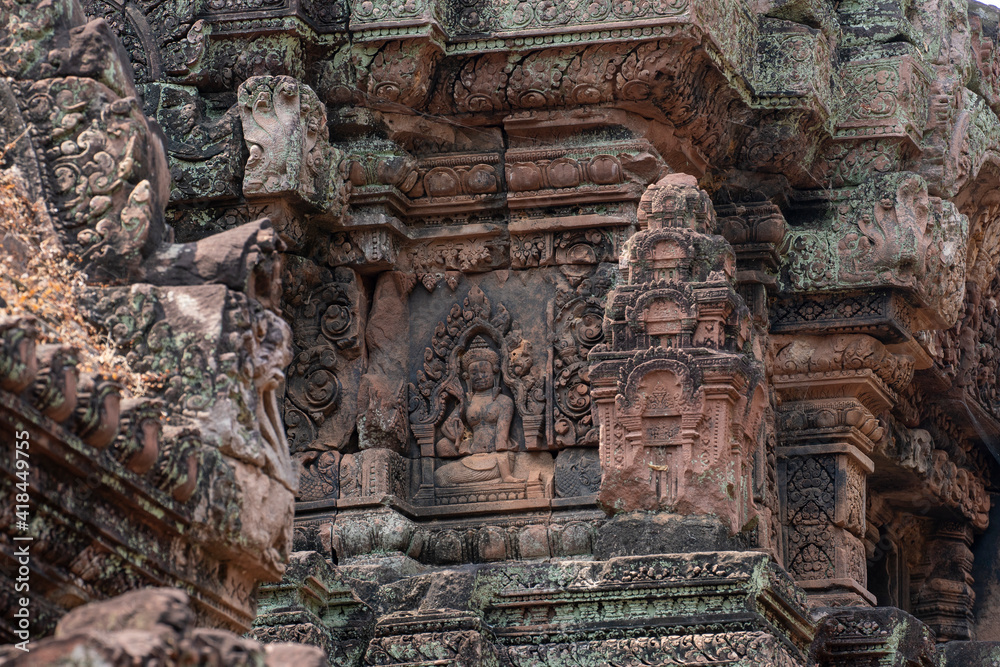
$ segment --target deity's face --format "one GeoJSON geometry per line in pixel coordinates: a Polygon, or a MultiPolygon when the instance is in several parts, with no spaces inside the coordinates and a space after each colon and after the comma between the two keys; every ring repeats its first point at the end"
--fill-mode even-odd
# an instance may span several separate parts
{"type": "Polygon", "coordinates": [[[494,383],[494,378],[493,365],[488,361],[476,361],[469,365],[468,372],[468,383],[471,390],[478,392],[486,391],[492,388],[494,383]]]}

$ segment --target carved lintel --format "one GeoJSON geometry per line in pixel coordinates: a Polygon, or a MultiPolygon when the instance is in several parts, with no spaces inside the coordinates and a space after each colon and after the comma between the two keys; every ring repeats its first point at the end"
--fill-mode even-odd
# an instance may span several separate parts
{"type": "Polygon", "coordinates": [[[886,429],[858,398],[849,397],[841,399],[832,398],[803,401],[788,401],[778,410],[778,426],[783,432],[782,445],[778,450],[789,455],[796,454],[801,447],[819,447],[815,441],[836,442],[846,454],[849,448],[860,465],[873,472],[872,464],[868,457],[876,443],[881,443],[886,429]]]}

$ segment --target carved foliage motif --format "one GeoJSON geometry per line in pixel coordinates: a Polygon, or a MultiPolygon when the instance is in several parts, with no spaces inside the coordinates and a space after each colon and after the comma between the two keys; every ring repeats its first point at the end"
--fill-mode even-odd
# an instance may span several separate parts
{"type": "Polygon", "coordinates": [[[839,71],[847,97],[842,108],[837,130],[837,136],[860,136],[883,135],[908,136],[918,144],[923,122],[927,115],[931,76],[925,70],[921,61],[909,54],[891,58],[872,60],[859,60],[847,63],[839,71]]]}
{"type": "Polygon", "coordinates": [[[355,231],[332,233],[323,249],[324,258],[330,266],[353,265],[365,265],[378,268],[390,268],[398,259],[400,252],[400,241],[397,235],[387,229],[372,229],[355,231]]]}
{"type": "Polygon", "coordinates": [[[190,0],[169,0],[157,4],[132,0],[81,0],[88,16],[104,18],[121,40],[135,73],[137,83],[146,83],[162,80],[164,76],[182,77],[197,67],[206,51],[210,27],[205,21],[195,19],[195,3],[190,0]]]}
{"type": "Polygon", "coordinates": [[[1000,274],[995,274],[985,289],[972,282],[968,282],[963,315],[953,328],[935,334],[936,344],[932,349],[945,374],[959,387],[976,398],[981,405],[996,416],[1000,416],[1000,352],[996,343],[1000,331],[1000,274]]]}
{"type": "Polygon", "coordinates": [[[208,0],[207,5],[208,11],[223,12],[228,12],[243,11],[264,8],[279,8],[287,5],[288,0],[208,0]]]}
{"type": "Polygon", "coordinates": [[[394,0],[384,3],[376,2],[372,0],[352,0],[350,13],[352,24],[385,23],[410,20],[417,18],[424,18],[425,13],[430,9],[430,5],[424,0],[394,0]]]}
{"type": "Polygon", "coordinates": [[[746,656],[770,665],[790,667],[796,663],[785,648],[766,633],[748,632],[730,632],[728,633],[633,639],[620,639],[513,647],[508,654],[511,664],[517,667],[555,667],[567,659],[573,664],[585,664],[588,657],[599,656],[611,664],[618,662],[625,664],[683,664],[712,663],[746,656]]]}
{"type": "Polygon", "coordinates": [[[825,35],[819,30],[811,29],[800,23],[771,20],[762,25],[763,30],[757,48],[757,59],[758,65],[755,84],[759,95],[765,94],[772,98],[779,98],[812,94],[817,95],[825,106],[830,104],[830,81],[832,70],[828,56],[829,44],[825,35]]]}
{"type": "Polygon", "coordinates": [[[591,349],[604,342],[603,315],[605,300],[614,278],[609,266],[599,266],[588,274],[565,270],[567,281],[559,285],[551,329],[553,352],[553,411],[551,420],[556,442],[561,448],[578,445],[595,447],[598,443],[597,432],[593,422],[588,355],[591,349]]]}
{"type": "Polygon", "coordinates": [[[598,451],[592,448],[574,448],[560,453],[556,458],[555,471],[555,478],[556,492],[560,497],[574,497],[592,495],[598,492],[601,480],[601,466],[598,451]]]}
{"type": "Polygon", "coordinates": [[[302,13],[315,24],[322,29],[343,28],[349,14],[346,0],[300,0],[300,8],[302,13]]]}
{"type": "Polygon", "coordinates": [[[163,223],[160,181],[147,179],[151,165],[147,161],[150,139],[147,125],[135,98],[120,99],[103,85],[89,79],[51,79],[25,85],[21,99],[25,101],[25,118],[35,127],[34,132],[49,162],[52,188],[67,242],[79,250],[86,264],[95,267],[99,259],[104,272],[126,274],[150,248],[161,240],[163,223]]]}
{"type": "MultiPolygon", "coordinates": [[[[395,104],[416,108],[424,105],[431,89],[432,80],[428,73],[427,65],[435,65],[442,55],[439,45],[434,42],[425,42],[415,40],[388,42],[372,52],[368,52],[358,59],[357,65],[362,73],[361,79],[367,83],[367,91],[375,103],[395,104]]],[[[421,13],[424,8],[424,0],[392,0],[388,3],[380,3],[367,0],[359,2],[353,4],[371,7],[377,11],[405,8],[406,12],[421,13]]]]}
{"type": "Polygon", "coordinates": [[[836,458],[832,456],[796,457],[786,462],[786,519],[793,527],[788,529],[788,551],[787,566],[797,579],[822,579],[834,576],[836,565],[832,542],[834,536],[827,529],[834,522],[836,497],[835,484],[837,472],[836,458]]]}
{"type": "Polygon", "coordinates": [[[892,139],[876,138],[842,141],[832,141],[824,147],[817,167],[820,173],[834,187],[839,187],[860,185],[873,173],[887,173],[900,170],[907,155],[904,144],[892,139]]]}
{"type": "Polygon", "coordinates": [[[406,263],[427,290],[432,291],[443,279],[453,291],[456,287],[459,275],[463,273],[473,273],[486,271],[501,265],[506,256],[506,242],[497,238],[472,238],[449,240],[420,242],[410,246],[404,253],[406,263]]]}
{"type": "Polygon", "coordinates": [[[625,231],[617,228],[573,231],[553,232],[541,232],[512,235],[510,254],[512,268],[521,269],[543,266],[560,265],[594,265],[599,263],[616,261],[619,250],[624,243],[625,231]]]}
{"type": "Polygon", "coordinates": [[[347,441],[353,428],[356,415],[355,397],[362,364],[364,301],[356,275],[349,269],[324,270],[307,261],[295,258],[286,264],[284,302],[286,311],[294,322],[294,358],[288,370],[285,388],[284,415],[292,452],[299,455],[310,450],[341,449],[347,441]]]}
{"type": "MultiPolygon", "coordinates": [[[[680,39],[646,42],[635,45],[600,44],[578,49],[564,48],[535,52],[520,60],[497,54],[478,55],[466,62],[456,76],[432,98],[435,108],[478,113],[522,109],[535,109],[607,102],[633,103],[655,101],[658,109],[679,127],[687,127],[708,105],[725,103],[721,100],[698,100],[693,97],[694,91],[704,72],[693,43],[680,39]]],[[[685,131],[704,133],[707,127],[703,124],[685,131]]],[[[569,170],[562,168],[562,175],[569,176],[569,170]]]]}
{"type": "Polygon", "coordinates": [[[305,463],[299,479],[299,492],[297,498],[302,501],[318,500],[337,497],[340,489],[340,454],[335,451],[327,451],[314,454],[299,459],[305,463]]]}
{"type": "Polygon", "coordinates": [[[285,406],[286,421],[290,424],[289,434],[293,451],[311,443],[315,438],[316,428],[324,423],[326,417],[337,408],[341,400],[342,387],[337,377],[337,355],[333,348],[315,347],[304,351],[297,355],[289,369],[289,378],[286,384],[286,395],[291,404],[285,406]]]}
{"type": "Polygon", "coordinates": [[[660,17],[678,17],[688,10],[689,0],[655,0],[617,5],[613,3],[586,3],[563,0],[505,0],[494,7],[479,6],[465,9],[459,16],[459,27],[462,32],[470,33],[479,32],[489,29],[496,31],[511,31],[532,28],[544,28],[551,29],[569,25],[604,24],[611,22],[660,17]]]}
{"type": "Polygon", "coordinates": [[[870,369],[891,388],[898,390],[907,385],[912,378],[914,361],[911,357],[891,353],[875,339],[865,335],[844,335],[827,337],[801,336],[794,337],[776,336],[772,339],[775,352],[774,370],[776,375],[791,375],[799,373],[819,373],[860,371],[870,369]]]}

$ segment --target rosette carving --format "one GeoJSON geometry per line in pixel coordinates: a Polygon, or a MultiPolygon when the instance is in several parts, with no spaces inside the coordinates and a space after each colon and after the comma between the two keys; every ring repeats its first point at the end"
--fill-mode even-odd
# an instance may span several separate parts
{"type": "Polygon", "coordinates": [[[314,347],[298,354],[289,369],[286,394],[293,404],[320,426],[325,419],[340,403],[342,388],[336,374],[337,368],[337,355],[334,349],[326,347],[314,347]]]}

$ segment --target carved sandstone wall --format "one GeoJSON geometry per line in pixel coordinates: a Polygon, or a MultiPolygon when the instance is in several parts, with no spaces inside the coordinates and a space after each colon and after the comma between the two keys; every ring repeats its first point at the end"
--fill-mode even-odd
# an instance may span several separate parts
{"type": "Polygon", "coordinates": [[[226,463],[244,493],[242,545],[276,578],[291,524],[280,500],[296,493],[292,563],[281,583],[263,586],[252,634],[262,641],[295,639],[321,646],[337,665],[813,664],[972,664],[1000,642],[993,514],[1000,425],[997,373],[1000,142],[999,13],[968,1],[690,0],[579,3],[566,0],[163,0],[85,0],[86,27],[67,4],[42,2],[47,14],[8,0],[6,54],[11,102],[6,140],[33,129],[12,156],[50,208],[64,242],[100,287],[87,310],[138,371],[163,377],[156,395],[226,463]],[[124,41],[134,77],[111,56],[111,31],[124,41]],[[213,316],[188,321],[190,303],[211,303],[213,316]]]}

